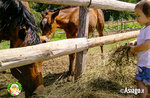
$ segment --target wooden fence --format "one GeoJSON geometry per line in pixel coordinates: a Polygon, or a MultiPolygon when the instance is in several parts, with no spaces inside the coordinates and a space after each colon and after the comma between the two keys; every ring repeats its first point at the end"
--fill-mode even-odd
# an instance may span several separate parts
{"type": "Polygon", "coordinates": [[[67,55],[73,53],[82,51],[87,49],[90,48],[100,45],[104,45],[113,43],[124,40],[137,37],[139,31],[132,31],[130,32],[124,33],[111,35],[107,36],[100,37],[88,39],[84,38],[68,39],[57,41],[45,43],[37,45],[25,47],[19,48],[15,48],[0,50],[0,71],[2,71],[11,68],[22,66],[28,64],[34,63],[34,62],[46,60],[64,55],[67,55]]]}
{"type": "Polygon", "coordinates": [[[18,0],[21,1],[29,1],[39,3],[52,4],[63,5],[78,6],[83,6],[87,7],[88,6],[93,8],[108,9],[114,10],[125,11],[134,11],[135,4],[124,2],[116,0],[18,0]]]}
{"type": "Polygon", "coordinates": [[[91,39],[87,39],[88,33],[88,27],[89,11],[87,7],[85,6],[89,6],[95,8],[109,9],[125,11],[133,11],[135,6],[135,4],[128,3],[114,0],[20,0],[23,1],[30,1],[39,3],[54,4],[70,5],[77,6],[83,6],[85,7],[80,7],[79,16],[79,22],[78,37],[83,37],[85,38],[69,39],[63,40],[61,41],[51,42],[43,44],[32,46],[25,47],[21,48],[8,49],[4,50],[0,50],[0,71],[10,68],[18,67],[21,66],[35,62],[49,59],[55,57],[62,56],[60,55],[65,55],[77,52],[75,70],[75,79],[77,79],[80,75],[84,73],[86,68],[86,55],[87,49],[95,46],[113,43],[119,41],[135,37],[139,34],[136,32],[131,32],[122,34],[118,34],[109,36],[102,37],[91,39]]]}

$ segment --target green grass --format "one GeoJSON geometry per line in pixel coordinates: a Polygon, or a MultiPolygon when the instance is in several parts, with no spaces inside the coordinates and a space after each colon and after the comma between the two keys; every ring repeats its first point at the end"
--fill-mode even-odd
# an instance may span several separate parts
{"type": "Polygon", "coordinates": [[[113,30],[121,31],[122,30],[126,30],[124,31],[129,30],[134,30],[140,28],[144,27],[140,25],[138,25],[140,24],[135,21],[134,23],[131,22],[127,23],[123,23],[121,28],[121,23],[118,24],[118,22],[113,21],[115,22],[107,22],[105,27],[104,30],[106,32],[111,32],[113,30]]]}
{"type": "Polygon", "coordinates": [[[66,34],[64,33],[57,33],[55,35],[54,33],[53,39],[52,37],[51,41],[54,41],[66,39],[66,34]]]}
{"type": "Polygon", "coordinates": [[[64,32],[64,30],[62,29],[56,29],[56,32],[64,32]]]}
{"type": "Polygon", "coordinates": [[[8,41],[2,41],[2,43],[0,43],[0,51],[2,49],[6,49],[10,47],[10,42],[8,41]]]}
{"type": "Polygon", "coordinates": [[[137,38],[132,38],[132,39],[121,41],[111,44],[107,45],[104,46],[104,49],[108,49],[117,45],[124,45],[124,44],[134,40],[137,38]]]}
{"type": "MultiPolygon", "coordinates": [[[[55,34],[51,40],[52,41],[54,41],[66,39],[66,34],[62,33],[62,35],[60,32],[59,34],[55,34]]],[[[0,44],[0,51],[2,49],[6,49],[10,47],[10,41],[2,41],[0,44]]]]}

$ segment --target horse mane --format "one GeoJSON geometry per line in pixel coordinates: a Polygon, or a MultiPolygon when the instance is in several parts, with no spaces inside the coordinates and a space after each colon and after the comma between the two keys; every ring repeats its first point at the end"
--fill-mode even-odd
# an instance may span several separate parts
{"type": "MultiPolygon", "coordinates": [[[[27,9],[20,1],[12,0],[0,0],[0,31],[4,32],[5,33],[9,31],[7,31],[9,27],[10,30],[15,30],[17,26],[21,26],[19,27],[22,28],[25,26],[29,31],[28,31],[28,35],[30,34],[32,38],[32,34],[33,35],[35,39],[35,36],[38,36],[36,30],[37,32],[37,27],[35,25],[35,20],[31,13],[27,10],[27,9]]],[[[32,42],[31,42],[30,44],[36,44],[32,42]]],[[[39,41],[39,38],[38,39],[39,41]]]]}

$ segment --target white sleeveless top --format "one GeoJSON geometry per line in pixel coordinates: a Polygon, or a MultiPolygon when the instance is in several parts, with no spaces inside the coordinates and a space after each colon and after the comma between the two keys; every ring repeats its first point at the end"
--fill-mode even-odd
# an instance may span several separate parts
{"type": "MultiPolygon", "coordinates": [[[[141,67],[143,67],[150,68],[150,49],[144,51],[138,52],[138,61],[137,65],[141,67]]],[[[139,45],[145,42],[145,40],[150,39],[150,25],[145,28],[141,29],[137,39],[137,45],[139,45]]]]}

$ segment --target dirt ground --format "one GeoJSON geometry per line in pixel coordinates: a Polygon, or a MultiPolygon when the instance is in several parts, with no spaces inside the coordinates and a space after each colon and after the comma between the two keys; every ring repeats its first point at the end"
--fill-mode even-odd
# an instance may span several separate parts
{"type": "MultiPolygon", "coordinates": [[[[43,64],[43,73],[42,71],[43,75],[44,83],[45,87],[52,84],[59,76],[68,71],[68,65],[69,61],[68,60],[68,56],[61,56],[63,57],[54,58],[56,59],[51,59],[47,61],[44,61],[43,64]]],[[[0,98],[3,97],[1,98],[6,97],[11,97],[8,95],[7,88],[8,84],[14,81],[17,81],[11,74],[9,70],[6,70],[8,71],[4,74],[5,73],[0,73],[0,98]]]]}
{"type": "MultiPolygon", "coordinates": [[[[43,64],[43,76],[45,88],[46,88],[54,83],[54,82],[60,80],[58,79],[65,75],[69,68],[69,59],[68,55],[64,55],[66,56],[62,56],[57,58],[51,59],[47,61],[44,61],[43,64]]],[[[9,70],[6,70],[6,71],[5,75],[4,73],[0,73],[0,98],[3,97],[1,98],[6,97],[11,97],[8,95],[7,88],[8,84],[14,81],[17,81],[11,74],[9,70]]],[[[88,58],[87,63],[90,60],[97,58],[97,59],[100,58],[100,54],[95,55],[91,54],[88,54],[88,58]]],[[[24,97],[24,92],[22,92],[21,95],[17,96],[19,97],[17,98],[24,97]]]]}
{"type": "MultiPolygon", "coordinates": [[[[75,97],[65,97],[67,94],[67,96],[70,94],[72,96],[74,92],[81,93],[83,93],[81,98],[127,98],[123,95],[118,94],[120,88],[123,88],[123,86],[119,85],[123,83],[124,82],[119,83],[118,80],[116,79],[121,79],[119,81],[123,81],[121,80],[123,79],[118,76],[121,73],[116,73],[112,76],[113,73],[112,72],[108,74],[107,71],[108,68],[106,68],[104,62],[102,62],[101,57],[100,49],[99,47],[95,47],[97,48],[89,49],[87,56],[87,70],[89,73],[85,79],[81,80],[82,81],[78,83],[78,82],[74,84],[74,82],[67,82],[66,79],[60,79],[65,75],[68,70],[69,66],[69,60],[68,55],[63,56],[48,60],[43,62],[43,76],[45,88],[45,91],[43,95],[34,97],[34,96],[31,98],[80,98],[79,95],[75,97]],[[66,91],[65,87],[72,85],[66,91]],[[118,83],[111,81],[115,81],[117,80],[118,83]],[[92,84],[93,86],[91,87],[90,85],[92,84]],[[76,87],[76,88],[73,87],[77,86],[76,87]],[[115,74],[116,74],[116,78],[115,75],[115,74]],[[97,97],[92,97],[95,96],[97,97]],[[57,83],[58,81],[58,85],[57,83]],[[63,91],[64,89],[64,93],[63,91]],[[113,94],[112,92],[113,90],[113,94]]],[[[3,74],[4,73],[0,73],[0,98],[13,98],[8,94],[7,89],[8,84],[14,81],[18,81],[11,75],[9,70],[7,70],[7,73],[3,74]]],[[[125,84],[127,80],[131,83],[127,85],[132,85],[134,86],[132,77],[131,77],[130,76],[126,78],[126,81],[124,81],[125,84]],[[132,81],[130,82],[130,77],[132,81]]],[[[22,91],[20,95],[14,98],[25,98],[24,93],[24,91],[22,91]]],[[[131,71],[128,70],[124,70],[126,71],[126,73],[131,71]]],[[[129,96],[128,98],[132,98],[131,97],[133,98],[133,96],[129,96]]]]}

